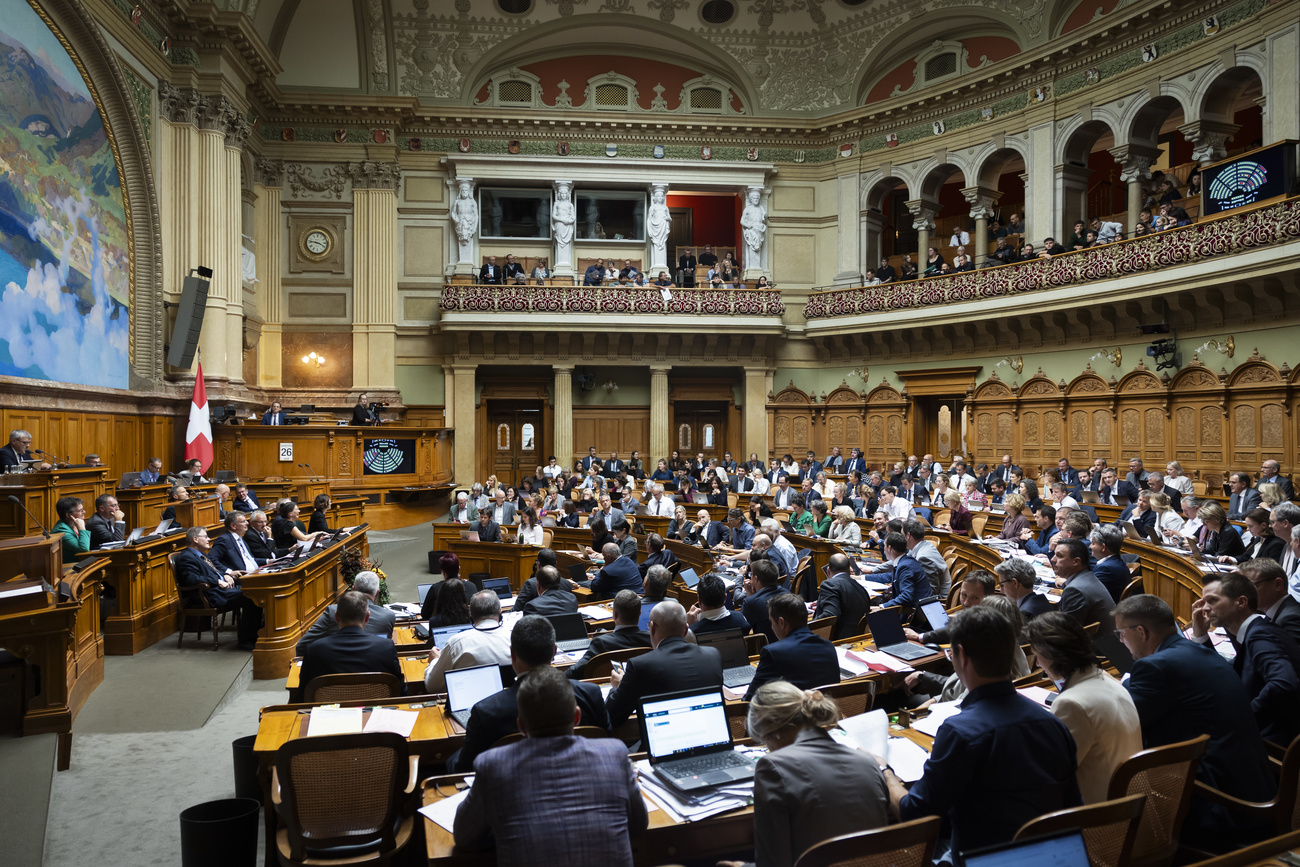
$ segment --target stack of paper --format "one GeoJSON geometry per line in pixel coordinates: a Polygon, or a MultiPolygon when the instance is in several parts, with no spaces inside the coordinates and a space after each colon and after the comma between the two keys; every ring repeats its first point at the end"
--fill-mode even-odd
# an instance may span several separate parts
{"type": "Polygon", "coordinates": [[[609,619],[613,616],[610,611],[601,606],[593,605],[587,605],[578,607],[578,613],[595,620],[604,620],[609,619]]]}
{"type": "Polygon", "coordinates": [[[364,732],[392,732],[400,735],[405,738],[409,738],[418,719],[419,711],[408,711],[385,707],[374,708],[364,727],[364,732]]]}
{"type": "Polygon", "coordinates": [[[455,816],[460,804],[468,797],[473,781],[473,776],[465,778],[466,788],[455,794],[420,808],[419,812],[450,833],[454,833],[454,824],[455,816]]]}
{"type": "Polygon", "coordinates": [[[912,728],[922,733],[932,737],[936,736],[940,727],[947,718],[960,712],[961,708],[960,701],[938,702],[929,707],[930,714],[925,718],[913,721],[912,728]]]}
{"type": "Polygon", "coordinates": [[[841,719],[839,725],[847,736],[846,742],[850,745],[884,759],[903,782],[913,782],[921,778],[928,753],[918,745],[903,738],[890,737],[888,731],[888,717],[885,711],[879,709],[868,713],[841,719]]]}
{"type": "Polygon", "coordinates": [[[715,815],[748,806],[752,803],[752,780],[727,786],[708,789],[692,795],[681,793],[656,778],[648,759],[636,762],[639,783],[645,793],[677,823],[697,821],[715,815]]]}
{"type": "Polygon", "coordinates": [[[865,650],[849,652],[876,671],[909,672],[915,670],[907,662],[879,651],[865,650]]]}
{"type": "Polygon", "coordinates": [[[360,733],[363,729],[363,714],[361,708],[321,707],[311,708],[307,736],[360,733]]]}

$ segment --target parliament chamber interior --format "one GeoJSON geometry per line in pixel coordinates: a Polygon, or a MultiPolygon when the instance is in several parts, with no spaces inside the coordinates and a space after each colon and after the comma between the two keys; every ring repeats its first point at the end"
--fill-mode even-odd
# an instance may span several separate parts
{"type": "Polygon", "coordinates": [[[5,865],[637,865],[1276,865],[1300,860],[1300,0],[338,0],[0,0],[0,780],[5,865]]]}

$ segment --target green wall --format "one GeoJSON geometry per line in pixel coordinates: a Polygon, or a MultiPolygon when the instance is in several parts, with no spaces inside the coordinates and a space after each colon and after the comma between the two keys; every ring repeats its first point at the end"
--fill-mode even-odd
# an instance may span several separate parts
{"type": "Polygon", "coordinates": [[[434,406],[445,405],[445,382],[443,368],[439,365],[424,364],[414,365],[400,365],[395,366],[395,384],[401,395],[402,403],[406,405],[422,406],[429,405],[434,406]]]}

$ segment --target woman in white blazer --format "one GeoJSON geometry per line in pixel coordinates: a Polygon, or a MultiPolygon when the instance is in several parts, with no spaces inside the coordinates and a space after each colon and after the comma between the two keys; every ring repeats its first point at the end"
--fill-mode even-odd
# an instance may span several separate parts
{"type": "Polygon", "coordinates": [[[852,509],[847,506],[840,506],[835,508],[833,512],[834,518],[829,530],[829,540],[834,541],[843,541],[855,544],[861,544],[861,531],[859,526],[855,523],[852,509]]]}
{"type": "Polygon", "coordinates": [[[1077,746],[1077,779],[1085,805],[1105,801],[1110,780],[1117,766],[1142,749],[1141,726],[1136,708],[1128,692],[1119,682],[1097,667],[1090,639],[1083,627],[1074,618],[1059,612],[1048,612],[1033,618],[1028,627],[1029,642],[1043,671],[1056,683],[1059,694],[1051,706],[1052,713],[1065,724],[1073,736],[1077,746]]]}

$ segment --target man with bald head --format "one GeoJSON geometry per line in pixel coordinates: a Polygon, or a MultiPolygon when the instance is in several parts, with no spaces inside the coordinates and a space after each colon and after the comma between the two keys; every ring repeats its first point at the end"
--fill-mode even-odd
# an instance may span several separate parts
{"type": "Polygon", "coordinates": [[[652,611],[648,629],[653,651],[628,661],[622,674],[616,669],[611,675],[611,690],[606,702],[611,731],[625,722],[644,697],[684,690],[723,686],[721,655],[715,648],[697,646],[686,641],[687,613],[678,601],[669,599],[659,603],[652,611]]]}
{"type": "Polygon", "coordinates": [[[583,584],[591,589],[598,599],[611,599],[620,591],[626,589],[637,591],[642,589],[643,580],[637,564],[634,558],[622,555],[619,545],[614,543],[606,543],[602,550],[604,565],[590,582],[583,584]]]}

